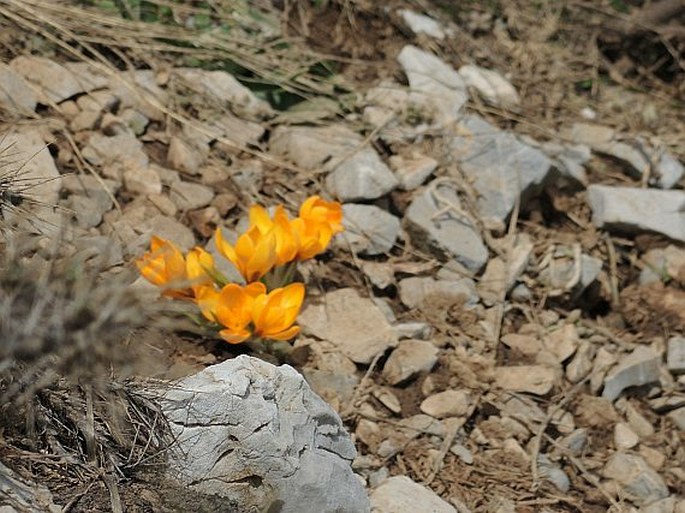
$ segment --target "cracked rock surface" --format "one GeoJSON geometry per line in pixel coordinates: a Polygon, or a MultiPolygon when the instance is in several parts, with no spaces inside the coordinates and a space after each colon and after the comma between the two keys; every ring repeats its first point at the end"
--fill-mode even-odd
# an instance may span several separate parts
{"type": "Polygon", "coordinates": [[[357,452],[338,415],[312,391],[301,375],[288,365],[277,367],[253,357],[244,355],[207,368],[178,382],[176,386],[164,393],[161,403],[177,442],[170,456],[170,474],[198,493],[224,496],[242,512],[277,504],[281,513],[319,513],[323,512],[360,513],[369,512],[369,502],[363,487],[349,466],[357,452]]]}

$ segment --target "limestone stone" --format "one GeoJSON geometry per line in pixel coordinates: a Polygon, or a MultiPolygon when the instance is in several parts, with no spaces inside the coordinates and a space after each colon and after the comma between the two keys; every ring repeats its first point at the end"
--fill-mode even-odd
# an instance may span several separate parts
{"type": "Polygon", "coordinates": [[[525,365],[521,366],[508,366],[496,367],[495,372],[495,382],[497,386],[506,390],[518,392],[526,392],[538,395],[546,395],[551,391],[557,379],[557,372],[551,367],[540,365],[525,365]]]}
{"type": "Polygon", "coordinates": [[[473,186],[478,193],[477,208],[485,223],[503,224],[511,212],[519,197],[523,203],[543,186],[551,169],[551,160],[538,149],[523,142],[512,134],[498,129],[477,115],[467,115],[459,122],[456,136],[451,141],[451,154],[462,172],[473,181],[473,186]]]}
{"type": "Polygon", "coordinates": [[[0,63],[0,107],[16,115],[25,115],[33,113],[36,108],[38,99],[36,94],[23,77],[14,70],[8,64],[0,63]]]}
{"type": "Polygon", "coordinates": [[[635,234],[645,232],[655,232],[679,241],[685,241],[685,192],[680,190],[660,190],[600,185],[591,185],[588,189],[588,201],[592,210],[592,222],[599,228],[630,234],[635,234]]]}
{"type": "Polygon", "coordinates": [[[661,360],[660,355],[650,348],[645,346],[639,346],[631,353],[623,357],[615,368],[611,370],[604,380],[604,389],[601,396],[612,401],[616,399],[626,388],[659,382],[659,369],[661,360]]]}
{"type": "Polygon", "coordinates": [[[366,255],[374,255],[387,254],[393,247],[400,232],[400,219],[375,205],[352,204],[348,203],[343,205],[343,224],[346,229],[341,235],[339,244],[349,248],[355,253],[366,255]]]}
{"type": "Polygon", "coordinates": [[[511,109],[517,107],[520,103],[520,99],[516,90],[509,81],[496,71],[470,64],[460,67],[458,72],[468,87],[474,88],[483,98],[487,102],[493,105],[511,109]]]}
{"type": "Polygon", "coordinates": [[[253,357],[242,355],[189,376],[160,394],[160,402],[175,441],[170,449],[169,474],[197,493],[224,497],[238,511],[250,511],[279,500],[281,513],[319,513],[325,511],[336,511],[342,513],[369,513],[369,503],[363,487],[352,471],[351,463],[357,452],[339,417],[325,402],[313,393],[300,374],[288,366],[277,367],[253,357]]]}
{"type": "Polygon", "coordinates": [[[170,198],[176,205],[182,211],[197,209],[208,205],[214,197],[214,191],[210,188],[204,185],[185,181],[177,181],[172,184],[170,188],[170,198]]]}
{"type": "Polygon", "coordinates": [[[447,390],[428,397],[421,403],[419,407],[422,412],[433,417],[440,419],[448,417],[457,417],[467,415],[471,406],[471,399],[468,393],[462,390],[447,390]]]}
{"type": "Polygon", "coordinates": [[[392,172],[372,148],[363,148],[341,162],[326,178],[326,187],[331,194],[337,197],[340,201],[349,202],[377,199],[395,189],[399,184],[398,180],[392,172]]]}
{"type": "Polygon", "coordinates": [[[329,292],[317,303],[312,302],[304,308],[299,317],[299,323],[303,332],[332,343],[344,354],[357,363],[368,364],[378,353],[386,350],[397,343],[397,335],[382,312],[370,299],[361,297],[352,287],[329,292]]]}
{"type": "Polygon", "coordinates": [[[397,59],[407,76],[411,91],[409,101],[425,111],[427,115],[431,117],[440,124],[452,123],[459,118],[463,106],[468,99],[465,82],[459,74],[449,65],[432,53],[407,44],[400,52],[397,59]]]}
{"type": "Polygon", "coordinates": [[[455,260],[472,272],[477,272],[486,264],[488,257],[488,251],[472,221],[466,217],[459,211],[455,211],[451,206],[459,207],[460,203],[454,188],[447,184],[439,184],[433,192],[430,187],[416,196],[405,213],[406,228],[415,244],[444,258],[455,260]]]}
{"type": "Polygon", "coordinates": [[[438,356],[438,349],[431,342],[419,340],[410,340],[402,340],[392,352],[383,367],[382,374],[386,381],[391,385],[397,385],[410,379],[422,372],[429,372],[437,362],[438,356]]]}
{"type": "Polygon", "coordinates": [[[628,497],[639,505],[647,505],[658,500],[666,498],[669,494],[668,489],[660,475],[650,467],[640,456],[618,452],[613,454],[603,469],[603,477],[613,479],[619,483],[628,497]]]}
{"type": "Polygon", "coordinates": [[[405,476],[396,476],[388,479],[370,493],[372,513],[415,513],[419,512],[432,513],[457,513],[456,509],[442,499],[431,490],[413,481],[405,476]]]}

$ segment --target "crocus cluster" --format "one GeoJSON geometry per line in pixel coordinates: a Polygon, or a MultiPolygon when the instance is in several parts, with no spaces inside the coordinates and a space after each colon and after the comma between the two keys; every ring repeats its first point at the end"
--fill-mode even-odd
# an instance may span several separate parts
{"type": "Polygon", "coordinates": [[[204,319],[217,327],[220,337],[233,344],[251,339],[289,340],[299,332],[299,327],[294,324],[303,302],[305,292],[303,283],[291,283],[297,262],[311,258],[325,251],[334,235],[342,230],[342,210],[339,203],[326,201],[313,195],[302,204],[297,218],[291,219],[282,206],[277,206],[272,216],[263,206],[252,206],[249,213],[249,226],[234,244],[229,243],[218,228],[215,234],[217,251],[235,266],[245,280],[244,284],[230,283],[218,269],[213,256],[201,247],[195,247],[185,255],[171,242],[153,235],[150,250],[135,262],[143,277],[162,289],[163,296],[195,302],[204,319]]]}

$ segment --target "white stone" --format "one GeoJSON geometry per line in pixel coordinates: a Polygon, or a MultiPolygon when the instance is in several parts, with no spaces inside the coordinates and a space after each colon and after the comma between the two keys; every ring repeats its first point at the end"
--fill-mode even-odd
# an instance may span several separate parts
{"type": "Polygon", "coordinates": [[[496,71],[482,68],[478,66],[469,64],[461,67],[458,72],[468,86],[476,89],[486,102],[490,103],[496,106],[507,108],[514,108],[520,104],[520,99],[516,90],[509,81],[496,71]]]}
{"type": "Polygon", "coordinates": [[[614,427],[614,444],[617,450],[621,451],[631,449],[639,443],[639,437],[628,425],[622,422],[618,422],[614,427]]]}
{"type": "Polygon", "coordinates": [[[351,463],[357,452],[339,417],[325,402],[313,393],[300,374],[287,365],[277,367],[253,357],[242,355],[189,376],[161,393],[160,401],[174,438],[174,443],[170,448],[170,475],[186,484],[189,490],[200,494],[217,495],[238,503],[237,511],[248,511],[280,499],[282,513],[320,513],[324,511],[336,511],[342,513],[363,513],[369,511],[369,503],[364,490],[352,471],[351,463]]]}
{"type": "Polygon", "coordinates": [[[617,481],[631,500],[640,505],[647,505],[658,500],[666,498],[669,494],[668,489],[660,475],[655,471],[640,457],[635,455],[617,452],[609,460],[603,470],[604,477],[617,481]]]}
{"type": "Polygon", "coordinates": [[[162,184],[158,173],[153,168],[146,166],[141,166],[134,164],[124,170],[123,175],[124,184],[127,190],[134,193],[145,194],[160,194],[162,190],[162,184]]]}
{"type": "Polygon", "coordinates": [[[347,202],[376,199],[390,192],[398,186],[398,180],[392,172],[372,148],[363,148],[341,162],[326,178],[326,187],[330,193],[337,197],[340,201],[347,202]]]}
{"type": "Polygon", "coordinates": [[[263,118],[273,115],[273,110],[267,102],[256,97],[252,91],[240,83],[230,74],[220,70],[211,71],[194,68],[175,68],[172,73],[179,78],[189,87],[220,105],[227,104],[231,107],[231,110],[239,115],[244,115],[254,118],[263,118]]]}
{"type": "Polygon", "coordinates": [[[349,247],[355,253],[366,255],[379,255],[389,253],[396,241],[400,230],[400,219],[375,205],[351,204],[343,204],[343,224],[346,229],[339,237],[340,243],[343,247],[349,247]]]}
{"type": "Polygon", "coordinates": [[[538,365],[526,365],[522,366],[504,366],[495,368],[495,385],[506,390],[517,392],[526,392],[538,395],[546,395],[551,391],[558,377],[556,370],[548,366],[538,365]]]}
{"type": "Polygon", "coordinates": [[[6,64],[0,62],[0,107],[17,115],[27,115],[33,113],[37,105],[37,95],[22,76],[6,64]]]}
{"type": "Polygon", "coordinates": [[[471,406],[471,399],[469,394],[462,390],[447,390],[430,396],[423,401],[419,407],[422,412],[433,417],[440,419],[450,417],[460,417],[468,414],[471,406]]]}
{"type": "Polygon", "coordinates": [[[410,205],[405,214],[406,227],[409,232],[414,243],[426,250],[435,252],[438,256],[455,260],[472,272],[478,272],[484,266],[488,259],[488,251],[472,221],[457,210],[451,207],[461,208],[454,186],[440,184],[433,192],[430,187],[417,195],[410,205]]]}
{"type": "Polygon", "coordinates": [[[462,109],[468,98],[465,82],[459,74],[449,65],[433,54],[408,44],[401,51],[397,59],[407,76],[411,90],[410,97],[410,102],[426,110],[428,115],[441,124],[451,123],[457,120],[461,114],[462,109]]]}
{"type": "Polygon", "coordinates": [[[472,182],[474,187],[478,193],[477,208],[485,223],[504,224],[519,198],[525,205],[525,200],[541,189],[551,170],[551,160],[538,149],[522,142],[514,134],[500,130],[476,115],[468,115],[459,121],[456,135],[450,143],[451,154],[461,170],[472,182]]]}
{"type": "Polygon", "coordinates": [[[370,493],[372,513],[457,513],[456,509],[443,500],[431,490],[413,481],[405,476],[396,476],[388,479],[370,493]]]}
{"type": "Polygon", "coordinates": [[[650,348],[645,346],[638,346],[632,353],[622,358],[616,367],[609,372],[604,381],[604,389],[601,396],[613,402],[627,387],[640,386],[652,383],[657,383],[659,380],[659,369],[661,361],[660,355],[650,348]]]}
{"type": "Polygon", "coordinates": [[[599,185],[591,185],[588,189],[588,199],[592,212],[592,222],[599,228],[631,234],[643,232],[655,232],[680,241],[685,241],[685,192],[678,190],[660,190],[599,185]]]}
{"type": "Polygon", "coordinates": [[[669,371],[675,374],[680,374],[685,373],[685,337],[681,336],[674,336],[669,339],[667,353],[667,366],[669,371]]]}
{"type": "Polygon", "coordinates": [[[410,309],[421,308],[433,309],[437,304],[441,308],[447,308],[452,305],[461,304],[467,307],[473,307],[478,301],[474,281],[466,277],[459,280],[436,280],[430,277],[410,277],[399,281],[399,293],[401,301],[410,309]]]}
{"type": "Polygon", "coordinates": [[[397,343],[397,334],[378,307],[369,298],[362,298],[352,287],[329,292],[316,303],[312,301],[301,313],[298,321],[304,333],[332,343],[344,354],[357,363],[368,364],[377,354],[386,350],[397,343]]]}
{"type": "Polygon", "coordinates": [[[170,198],[180,210],[191,210],[200,208],[208,205],[214,197],[214,191],[210,188],[204,185],[185,181],[177,181],[172,184],[170,188],[170,198]]]}
{"type": "Polygon", "coordinates": [[[435,19],[408,9],[401,9],[398,12],[409,28],[416,34],[424,34],[442,41],[446,35],[441,25],[435,19]]]}
{"type": "Polygon", "coordinates": [[[424,183],[429,176],[434,172],[438,165],[438,161],[430,157],[419,155],[414,155],[410,157],[403,157],[399,155],[394,155],[388,160],[399,181],[399,187],[403,190],[412,190],[417,188],[424,183]]]}
{"type": "Polygon", "coordinates": [[[396,385],[406,381],[414,377],[421,372],[429,372],[437,362],[438,358],[438,349],[431,342],[419,340],[402,340],[392,352],[383,367],[382,374],[386,381],[391,385],[396,385]]]}

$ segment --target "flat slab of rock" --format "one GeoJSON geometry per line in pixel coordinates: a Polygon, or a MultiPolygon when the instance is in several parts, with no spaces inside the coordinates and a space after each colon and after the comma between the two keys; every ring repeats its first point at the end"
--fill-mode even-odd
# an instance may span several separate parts
{"type": "Polygon", "coordinates": [[[455,260],[472,272],[476,273],[486,264],[488,257],[488,251],[471,220],[465,217],[460,211],[456,211],[453,207],[461,208],[459,200],[454,187],[448,184],[441,184],[435,188],[428,187],[413,200],[406,212],[405,217],[406,228],[410,235],[414,244],[441,257],[455,260]]]}
{"type": "Polygon", "coordinates": [[[532,193],[543,184],[551,169],[551,160],[540,150],[524,143],[512,134],[498,129],[477,115],[467,115],[457,125],[457,135],[451,141],[451,153],[461,170],[473,181],[473,185],[478,193],[477,207],[485,222],[503,223],[511,212],[519,196],[532,193]]]}
{"type": "Polygon", "coordinates": [[[375,205],[351,204],[343,204],[343,223],[346,229],[340,236],[342,246],[348,245],[354,253],[366,255],[377,255],[389,253],[396,241],[400,230],[400,219],[375,205]]]}
{"type": "Polygon", "coordinates": [[[407,76],[411,91],[409,101],[422,109],[438,123],[449,123],[455,121],[460,115],[463,106],[468,99],[468,95],[465,82],[456,70],[432,53],[420,49],[412,45],[407,45],[400,52],[397,59],[407,76]]]}
{"type": "Polygon", "coordinates": [[[604,477],[617,481],[631,500],[641,506],[647,505],[661,499],[668,497],[669,493],[668,488],[659,474],[646,463],[640,456],[618,452],[609,459],[603,470],[604,477]]]}
{"type": "Polygon", "coordinates": [[[348,513],[369,512],[369,503],[362,485],[352,472],[351,463],[356,451],[337,414],[321,399],[313,393],[301,375],[287,365],[277,367],[253,357],[242,355],[183,379],[160,396],[160,402],[176,441],[170,455],[170,475],[199,493],[222,496],[237,506],[237,511],[263,510],[276,501],[281,501],[281,513],[319,513],[325,511],[348,513]]]}
{"type": "Polygon", "coordinates": [[[434,308],[438,306],[442,308],[447,308],[452,305],[461,304],[465,306],[474,306],[478,301],[475,284],[472,279],[466,278],[458,280],[436,280],[431,277],[410,277],[399,281],[399,291],[401,302],[411,309],[418,308],[434,308]]]}
{"type": "Polygon", "coordinates": [[[344,160],[326,177],[326,189],[341,201],[348,202],[380,198],[394,189],[399,185],[399,181],[373,148],[363,148],[344,160]]]}
{"type": "Polygon", "coordinates": [[[437,362],[438,358],[438,348],[430,342],[419,340],[405,340],[400,342],[390,355],[383,368],[382,374],[386,381],[391,385],[397,385],[410,379],[420,373],[430,371],[437,362]]]}
{"type": "Polygon", "coordinates": [[[385,316],[372,300],[359,296],[358,292],[350,287],[329,292],[317,304],[309,304],[299,316],[298,322],[304,333],[333,343],[344,354],[356,363],[367,364],[379,353],[397,344],[397,333],[388,322],[385,316]]]}
{"type": "Polygon", "coordinates": [[[658,233],[679,241],[685,241],[685,192],[678,190],[660,190],[609,186],[601,185],[593,185],[588,188],[588,201],[592,210],[592,222],[599,228],[631,234],[643,232],[651,232],[658,233]]]}
{"type": "Polygon", "coordinates": [[[622,358],[614,369],[613,368],[605,378],[602,397],[612,401],[616,399],[626,388],[659,382],[659,370],[661,361],[661,357],[657,352],[650,348],[645,346],[638,346],[632,353],[622,358]]]}
{"type": "Polygon", "coordinates": [[[427,397],[420,405],[420,410],[426,414],[439,419],[450,417],[457,417],[466,415],[469,411],[471,406],[471,399],[468,393],[462,390],[447,390],[427,397]]]}
{"type": "Polygon", "coordinates": [[[77,94],[90,90],[90,83],[80,80],[75,74],[60,64],[48,58],[33,56],[18,56],[10,62],[11,68],[33,85],[39,93],[39,102],[47,104],[51,102],[58,103],[77,94]]]}
{"type": "Polygon", "coordinates": [[[553,368],[541,365],[528,365],[524,366],[504,366],[495,368],[495,385],[506,390],[517,392],[526,392],[538,395],[546,395],[551,391],[557,379],[557,372],[553,368]]]}
{"type": "Polygon", "coordinates": [[[442,499],[431,490],[417,483],[405,476],[396,476],[388,479],[370,493],[372,513],[457,513],[456,509],[442,499]]]}
{"type": "Polygon", "coordinates": [[[27,115],[33,113],[37,105],[37,96],[23,77],[9,66],[0,62],[0,107],[17,115],[27,115]]]}

